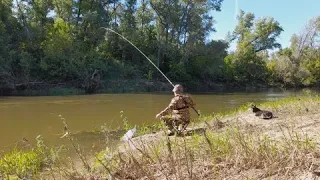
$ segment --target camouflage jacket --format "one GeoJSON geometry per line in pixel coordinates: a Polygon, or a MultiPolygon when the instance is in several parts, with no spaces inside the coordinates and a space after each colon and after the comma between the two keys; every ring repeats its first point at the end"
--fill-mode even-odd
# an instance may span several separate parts
{"type": "Polygon", "coordinates": [[[163,116],[167,115],[171,113],[173,117],[174,116],[180,118],[190,118],[189,107],[194,107],[195,105],[195,104],[189,95],[178,94],[174,97],[173,97],[170,103],[167,108],[165,108],[162,112],[158,113],[162,116],[163,116]]]}

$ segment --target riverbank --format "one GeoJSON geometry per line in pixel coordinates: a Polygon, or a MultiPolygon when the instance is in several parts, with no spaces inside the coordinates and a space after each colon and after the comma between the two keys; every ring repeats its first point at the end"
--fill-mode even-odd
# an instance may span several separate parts
{"type": "MultiPolygon", "coordinates": [[[[248,110],[249,104],[234,110],[203,117],[196,119],[190,127],[187,135],[183,137],[173,136],[168,138],[160,125],[157,129],[139,128],[136,135],[141,135],[133,138],[129,143],[121,144],[113,148],[108,148],[100,153],[89,156],[75,145],[75,149],[69,149],[78,153],[78,158],[64,163],[59,156],[52,156],[58,154],[56,149],[49,148],[51,153],[41,153],[47,161],[38,166],[41,176],[50,179],[90,178],[101,179],[111,177],[118,179],[233,179],[262,179],[266,178],[287,179],[311,178],[319,174],[320,161],[318,140],[320,140],[319,132],[320,128],[320,98],[316,95],[286,98],[278,101],[270,101],[257,106],[272,111],[277,118],[266,120],[260,119],[248,110]]],[[[106,140],[106,144],[114,144],[114,142],[106,140]]],[[[73,143],[71,137],[69,143],[73,143]]]]}
{"type": "MultiPolygon", "coordinates": [[[[0,96],[46,96],[69,95],[79,95],[88,94],[85,89],[82,85],[76,82],[56,83],[48,83],[38,82],[40,83],[27,84],[29,85],[21,84],[13,86],[9,89],[0,89],[0,96]]],[[[102,94],[100,93],[130,93],[171,92],[172,86],[168,82],[158,81],[151,81],[144,79],[140,79],[136,80],[108,80],[102,81],[95,91],[90,93],[102,94]]],[[[276,89],[291,89],[314,88],[318,88],[318,86],[312,87],[301,87],[283,86],[280,84],[274,84],[270,85],[266,84],[240,85],[236,83],[226,83],[204,82],[199,82],[192,81],[183,83],[186,91],[192,93],[219,92],[252,92],[263,91],[271,88],[276,89]]],[[[175,84],[180,82],[172,82],[175,84]]]]}
{"type": "Polygon", "coordinates": [[[264,120],[257,117],[250,111],[247,110],[248,106],[241,107],[233,112],[229,112],[224,114],[218,114],[213,117],[206,117],[200,120],[205,122],[194,124],[189,131],[194,133],[192,135],[183,137],[172,137],[167,139],[164,133],[150,134],[132,139],[131,143],[122,146],[123,158],[127,158],[126,170],[121,167],[117,178],[133,177],[135,179],[142,179],[147,177],[158,179],[270,179],[309,179],[317,177],[320,171],[319,144],[320,136],[319,132],[320,128],[320,98],[315,96],[310,97],[304,97],[288,98],[274,102],[263,103],[258,107],[272,111],[277,118],[269,120],[264,120]],[[136,158],[138,162],[129,162],[131,158],[136,158]]]}

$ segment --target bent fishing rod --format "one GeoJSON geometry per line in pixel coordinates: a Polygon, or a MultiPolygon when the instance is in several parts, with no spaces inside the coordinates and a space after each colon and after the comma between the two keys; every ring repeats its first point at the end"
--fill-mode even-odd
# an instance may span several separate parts
{"type": "MultiPolygon", "coordinates": [[[[115,31],[109,28],[102,27],[98,28],[101,29],[99,28],[112,32],[116,34],[125,40],[129,43],[136,49],[151,63],[163,76],[164,78],[165,76],[165,78],[174,88],[174,85],[169,79],[151,60],[137,47],[130,41],[122,35],[115,31]]],[[[196,112],[198,116],[200,116],[199,112],[193,107],[191,108],[196,112]]]]}

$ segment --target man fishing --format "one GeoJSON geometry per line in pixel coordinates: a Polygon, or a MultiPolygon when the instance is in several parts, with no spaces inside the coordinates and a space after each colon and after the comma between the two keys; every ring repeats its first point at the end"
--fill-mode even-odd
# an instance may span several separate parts
{"type": "Polygon", "coordinates": [[[169,131],[168,135],[170,136],[175,134],[175,132],[180,133],[184,131],[187,127],[190,122],[190,116],[189,107],[193,108],[195,107],[195,103],[193,101],[190,96],[183,94],[183,86],[178,84],[174,86],[173,90],[174,96],[171,101],[167,108],[166,107],[163,111],[156,115],[156,119],[160,117],[160,120],[164,121],[165,125],[168,127],[169,131]],[[179,126],[181,125],[183,126],[180,130],[179,126]],[[171,112],[171,117],[170,115],[171,112]]]}
{"type": "Polygon", "coordinates": [[[193,108],[196,113],[197,113],[199,117],[200,115],[194,108],[195,105],[192,100],[191,97],[182,94],[183,90],[183,87],[179,84],[174,86],[172,82],[169,79],[143,52],[130,41],[126,38],[120,34],[110,28],[100,27],[101,28],[108,31],[116,34],[121,37],[129,43],[135,48],[154,66],[166,79],[174,88],[173,91],[174,93],[174,97],[171,101],[171,102],[167,108],[158,114],[157,113],[156,118],[159,118],[165,122],[166,126],[168,126],[169,130],[169,135],[173,135],[176,131],[179,133],[186,129],[186,128],[190,122],[190,118],[189,107],[193,108]],[[182,129],[179,129],[179,125],[182,125],[182,129]],[[168,116],[171,112],[172,116],[168,116]]]}

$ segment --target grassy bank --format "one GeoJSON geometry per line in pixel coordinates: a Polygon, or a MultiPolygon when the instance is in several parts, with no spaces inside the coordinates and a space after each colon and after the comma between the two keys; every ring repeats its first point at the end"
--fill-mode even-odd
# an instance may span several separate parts
{"type": "MultiPolygon", "coordinates": [[[[249,103],[231,111],[218,113],[211,116],[203,116],[194,120],[185,136],[178,136],[166,137],[166,132],[161,124],[150,127],[139,127],[135,138],[118,146],[110,146],[114,143],[111,139],[105,138],[106,143],[109,147],[100,152],[84,152],[70,136],[66,136],[73,148],[67,150],[75,152],[77,159],[69,159],[59,155],[59,151],[64,148],[53,149],[41,144],[41,152],[36,144],[32,146],[26,151],[14,151],[1,157],[0,162],[0,171],[3,178],[14,177],[29,177],[49,179],[168,179],[260,179],[268,178],[285,179],[311,178],[320,174],[319,138],[320,120],[320,96],[310,94],[297,97],[290,97],[277,101],[265,102],[257,106],[271,111],[278,117],[270,120],[263,120],[255,116],[248,110],[250,102],[249,103]],[[23,167],[24,173],[11,170],[23,167]],[[12,158],[17,156],[21,158],[12,158]],[[26,163],[26,161],[35,163],[26,163]]],[[[112,132],[105,130],[102,134],[106,137],[112,137],[112,132]]]]}

